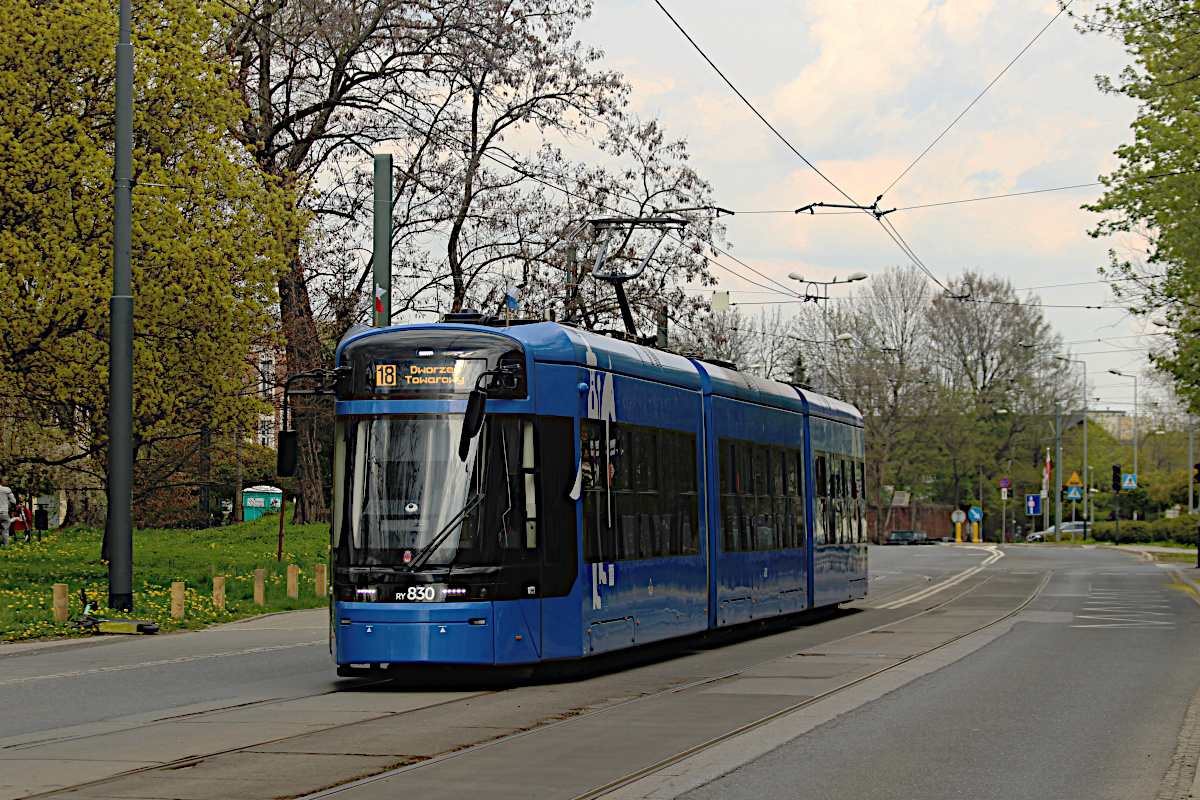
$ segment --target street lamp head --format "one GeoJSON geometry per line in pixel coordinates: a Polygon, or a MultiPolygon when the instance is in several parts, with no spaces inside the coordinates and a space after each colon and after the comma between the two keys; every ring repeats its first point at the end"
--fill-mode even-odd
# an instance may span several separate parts
{"type": "Polygon", "coordinates": [[[868,274],[862,271],[858,271],[851,274],[847,277],[847,282],[852,282],[857,281],[864,280],[868,278],[868,274]]]}
{"type": "Polygon", "coordinates": [[[1160,317],[1150,319],[1151,323],[1159,327],[1170,327],[1170,322],[1164,318],[1160,317]]]}
{"type": "Polygon", "coordinates": [[[841,333],[836,336],[836,339],[843,342],[852,340],[854,338],[852,334],[848,333],[841,333]]]}
{"type": "Polygon", "coordinates": [[[805,279],[798,273],[793,271],[788,273],[788,277],[793,280],[800,281],[802,282],[805,279]]]}
{"type": "Polygon", "coordinates": [[[1107,371],[1111,374],[1124,377],[1125,375],[1121,371],[1113,369],[1111,369],[1107,371]]]}

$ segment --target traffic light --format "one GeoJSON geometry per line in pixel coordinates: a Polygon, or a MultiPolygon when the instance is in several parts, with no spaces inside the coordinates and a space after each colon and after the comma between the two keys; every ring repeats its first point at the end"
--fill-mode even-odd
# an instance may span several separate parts
{"type": "Polygon", "coordinates": [[[1196,463],[1193,468],[1193,482],[1200,482],[1200,463],[1196,463]]]}
{"type": "Polygon", "coordinates": [[[1112,488],[1114,492],[1119,492],[1121,488],[1121,469],[1120,465],[1114,464],[1112,467],[1112,488]]]}

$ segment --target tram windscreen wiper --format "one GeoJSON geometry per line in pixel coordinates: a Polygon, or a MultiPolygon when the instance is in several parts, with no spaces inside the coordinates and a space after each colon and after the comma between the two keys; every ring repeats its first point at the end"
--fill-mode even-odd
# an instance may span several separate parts
{"type": "Polygon", "coordinates": [[[477,492],[451,520],[423,547],[417,553],[407,567],[407,571],[412,572],[419,568],[432,554],[448,536],[457,524],[481,502],[485,495],[483,492],[477,492]]]}

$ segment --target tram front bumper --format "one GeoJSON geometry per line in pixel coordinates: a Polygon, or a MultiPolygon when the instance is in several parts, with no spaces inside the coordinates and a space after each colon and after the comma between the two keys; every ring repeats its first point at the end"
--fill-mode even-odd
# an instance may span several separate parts
{"type": "Polygon", "coordinates": [[[335,659],[338,665],[359,664],[493,664],[495,660],[493,636],[493,610],[490,602],[431,604],[338,603],[334,606],[335,659]]]}

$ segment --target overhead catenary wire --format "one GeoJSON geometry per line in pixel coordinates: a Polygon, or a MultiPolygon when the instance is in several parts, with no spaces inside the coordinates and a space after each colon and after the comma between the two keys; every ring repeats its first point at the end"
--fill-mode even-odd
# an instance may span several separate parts
{"type": "MultiPolygon", "coordinates": [[[[726,84],[763,124],[794,154],[844,198],[855,206],[862,206],[826,175],[782,134],[754,105],[720,69],[667,9],[660,0],[654,0],[655,3],[692,46],[726,84]]],[[[936,283],[942,288],[949,291],[933,273],[915,255],[907,245],[903,244],[896,233],[883,224],[883,220],[864,207],[862,212],[875,217],[884,231],[903,252],[936,283]]]]}
{"type": "Polygon", "coordinates": [[[1074,0],[1068,0],[1061,4],[1059,10],[1055,15],[1018,53],[996,76],[950,123],[904,170],[880,195],[886,195],[926,155],[970,110],[1032,46],[1066,10],[1074,0]]]}

